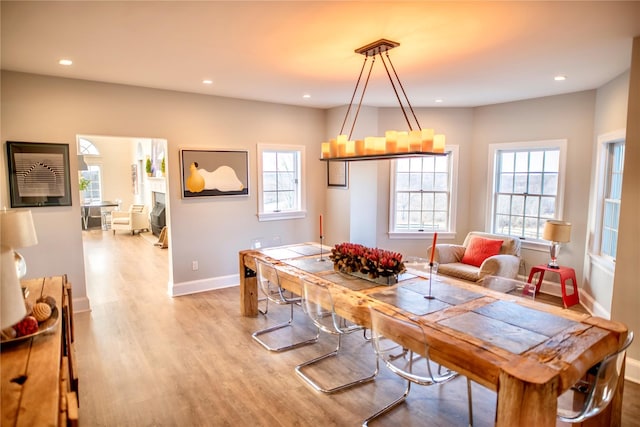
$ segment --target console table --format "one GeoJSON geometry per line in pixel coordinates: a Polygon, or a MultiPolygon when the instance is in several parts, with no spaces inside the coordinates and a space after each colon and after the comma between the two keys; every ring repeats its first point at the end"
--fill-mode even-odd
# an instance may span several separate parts
{"type": "Polygon", "coordinates": [[[75,359],[71,285],[67,281],[66,275],[22,281],[29,291],[28,299],[34,303],[42,293],[53,296],[56,300],[59,317],[57,324],[51,330],[27,339],[2,344],[1,353],[1,426],[74,426],[78,424],[78,379],[75,359]]]}
{"type": "MultiPolygon", "coordinates": [[[[628,330],[623,324],[502,293],[443,276],[434,284],[434,299],[424,299],[429,282],[418,273],[392,286],[372,284],[335,272],[330,261],[318,262],[320,245],[315,242],[273,248],[240,251],[239,258],[241,315],[257,316],[258,293],[255,272],[256,258],[271,263],[277,270],[281,285],[294,293],[301,294],[301,275],[313,282],[321,283],[331,288],[337,314],[355,323],[370,328],[369,304],[391,314],[399,313],[412,318],[420,324],[429,340],[431,359],[497,392],[496,426],[505,427],[524,425],[551,427],[556,425],[557,397],[584,376],[590,367],[618,349],[627,336],[628,330]]],[[[619,381],[613,400],[607,409],[592,419],[589,425],[598,426],[620,425],[624,381],[619,381]]],[[[397,335],[403,345],[419,353],[424,351],[424,344],[399,329],[397,335]]]]}

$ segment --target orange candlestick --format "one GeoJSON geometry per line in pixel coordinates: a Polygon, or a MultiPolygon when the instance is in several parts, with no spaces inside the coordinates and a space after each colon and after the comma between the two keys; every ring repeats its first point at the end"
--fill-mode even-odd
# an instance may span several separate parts
{"type": "Polygon", "coordinates": [[[324,236],[323,235],[323,217],[321,213],[319,219],[319,223],[320,237],[324,236]]]}
{"type": "Polygon", "coordinates": [[[434,258],[435,250],[437,239],[437,233],[434,233],[432,245],[431,249],[430,260],[430,264],[433,264],[434,258]]]}

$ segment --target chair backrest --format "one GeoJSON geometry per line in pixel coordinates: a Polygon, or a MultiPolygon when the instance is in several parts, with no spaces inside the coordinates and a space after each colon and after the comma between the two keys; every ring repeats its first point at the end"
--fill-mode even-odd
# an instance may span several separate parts
{"type": "Polygon", "coordinates": [[[388,314],[370,305],[372,343],[377,356],[391,371],[404,378],[422,385],[427,385],[452,379],[452,374],[449,370],[444,377],[434,376],[428,354],[429,349],[424,331],[416,322],[397,313],[393,315],[388,314]],[[407,351],[405,345],[411,341],[418,341],[420,346],[424,345],[424,357],[419,363],[413,356],[412,352],[407,351]]]}
{"type": "Polygon", "coordinates": [[[281,288],[279,279],[278,272],[272,265],[263,261],[256,259],[256,273],[258,285],[264,295],[272,301],[279,303],[286,301],[281,288]]]}
{"type": "Polygon", "coordinates": [[[336,334],[342,332],[341,319],[335,312],[335,308],[333,299],[330,289],[326,284],[311,282],[304,278],[301,278],[301,283],[303,288],[302,303],[303,310],[310,318],[317,327],[326,332],[336,334]]]}
{"type": "Polygon", "coordinates": [[[515,294],[535,300],[535,293],[536,289],[535,284],[524,282],[520,280],[497,276],[489,275],[484,277],[480,283],[482,286],[499,292],[515,294]]]}
{"type": "Polygon", "coordinates": [[[490,239],[498,239],[503,240],[503,242],[499,253],[501,254],[512,255],[520,257],[521,248],[521,244],[520,239],[510,236],[487,233],[482,232],[472,231],[467,234],[463,243],[464,248],[468,246],[470,241],[473,236],[477,236],[490,239]]]}
{"type": "Polygon", "coordinates": [[[558,418],[562,421],[572,423],[578,423],[583,421],[596,415],[606,408],[615,393],[622,369],[626,351],[632,342],[634,335],[630,330],[627,337],[621,348],[614,353],[607,356],[598,364],[591,368],[588,373],[592,377],[586,382],[581,382],[580,386],[576,387],[579,391],[570,390],[558,398],[558,418]],[[575,398],[575,393],[582,393],[585,395],[584,400],[584,404],[576,409],[575,398]]]}
{"type": "Polygon", "coordinates": [[[130,207],[129,211],[132,213],[144,213],[146,210],[146,205],[140,205],[132,204],[130,207]]]}

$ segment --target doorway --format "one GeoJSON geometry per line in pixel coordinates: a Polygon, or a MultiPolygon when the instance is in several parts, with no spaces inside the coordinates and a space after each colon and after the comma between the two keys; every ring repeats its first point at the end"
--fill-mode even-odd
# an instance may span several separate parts
{"type": "MultiPolygon", "coordinates": [[[[102,292],[95,289],[97,273],[101,270],[96,264],[109,264],[106,252],[125,250],[140,239],[155,251],[162,251],[166,253],[164,257],[142,250],[137,250],[136,255],[152,254],[152,263],[165,262],[161,269],[167,271],[167,282],[169,282],[168,265],[170,261],[169,249],[157,244],[162,229],[168,216],[168,209],[167,140],[155,138],[78,135],[77,140],[79,169],[78,174],[82,219],[80,225],[83,230],[83,250],[85,254],[85,275],[88,296],[97,297],[102,292]],[[132,205],[144,205],[149,224],[148,231],[131,233],[119,230],[114,232],[110,227],[112,210],[128,211],[132,205]],[[151,227],[152,215],[155,226],[151,227]]],[[[119,269],[134,270],[136,266],[126,266],[121,263],[103,266],[109,269],[119,269]]],[[[134,257],[136,263],[146,262],[134,257]]]]}

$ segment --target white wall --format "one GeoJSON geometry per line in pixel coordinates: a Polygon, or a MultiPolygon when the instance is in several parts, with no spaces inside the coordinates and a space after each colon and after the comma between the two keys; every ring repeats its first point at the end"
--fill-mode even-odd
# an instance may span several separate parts
{"type": "MultiPolygon", "coordinates": [[[[307,190],[310,195],[323,194],[326,184],[325,163],[317,161],[321,141],[325,132],[323,110],[84,81],[2,71],[2,87],[1,140],[34,141],[68,143],[75,149],[76,135],[81,134],[159,138],[168,140],[168,186],[170,210],[170,253],[173,269],[168,279],[169,292],[177,294],[237,283],[238,251],[248,247],[252,238],[264,235],[280,234],[284,244],[316,239],[317,217],[324,207],[324,198],[309,197],[307,203],[308,215],[306,219],[258,223],[257,214],[256,146],[257,142],[305,145],[307,153],[307,190]],[[179,147],[248,149],[249,153],[250,193],[249,197],[180,199],[179,147]],[[199,260],[199,271],[191,271],[191,260],[199,260]]],[[[78,223],[80,214],[77,178],[72,180],[73,207],[39,208],[32,210],[39,241],[38,245],[21,251],[29,262],[28,278],[67,273],[74,287],[75,308],[87,308],[81,233],[78,223]]],[[[8,205],[5,150],[2,150],[0,200],[3,205],[8,205]]],[[[71,155],[71,177],[77,176],[77,158],[71,155]]]]}

